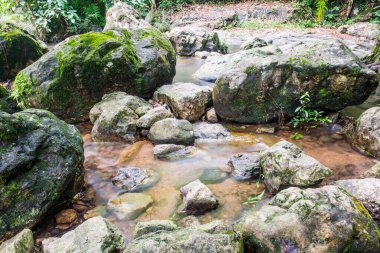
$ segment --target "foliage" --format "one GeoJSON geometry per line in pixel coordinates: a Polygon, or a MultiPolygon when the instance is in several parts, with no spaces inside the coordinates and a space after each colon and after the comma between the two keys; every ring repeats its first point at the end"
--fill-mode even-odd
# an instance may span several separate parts
{"type": "Polygon", "coordinates": [[[327,0],[317,0],[317,4],[316,19],[318,23],[320,23],[325,12],[326,11],[328,10],[327,4],[327,0]]]}
{"type": "Polygon", "coordinates": [[[310,96],[309,92],[305,92],[300,98],[300,106],[296,108],[295,112],[295,116],[291,119],[290,124],[294,127],[301,127],[305,124],[312,124],[312,126],[315,126],[315,124],[330,123],[330,120],[326,117],[323,116],[323,111],[314,110],[309,108],[308,107],[310,103],[310,96]]]}
{"type": "Polygon", "coordinates": [[[380,5],[379,5],[375,7],[373,11],[375,22],[380,25],[380,5]]]}
{"type": "Polygon", "coordinates": [[[265,192],[265,190],[263,190],[260,194],[256,195],[250,196],[242,203],[245,205],[247,205],[254,206],[263,199],[265,192]]]}
{"type": "Polygon", "coordinates": [[[297,132],[294,132],[290,137],[291,139],[298,140],[303,139],[304,136],[301,134],[297,132]]]}

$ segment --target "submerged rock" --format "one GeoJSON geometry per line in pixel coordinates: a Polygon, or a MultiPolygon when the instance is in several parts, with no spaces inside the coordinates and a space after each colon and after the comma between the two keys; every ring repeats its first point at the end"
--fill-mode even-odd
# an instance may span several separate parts
{"type": "Polygon", "coordinates": [[[219,204],[213,193],[199,180],[196,180],[184,186],[180,189],[181,195],[183,199],[183,207],[181,211],[186,213],[190,215],[198,215],[217,208],[219,204]]]}
{"type": "Polygon", "coordinates": [[[96,253],[100,252],[105,253],[122,252],[125,248],[124,241],[120,231],[106,219],[99,217],[95,217],[86,221],[73,230],[65,234],[60,238],[56,238],[54,237],[46,239],[42,241],[43,252],[46,253],[68,252],[87,253],[96,253]]]}
{"type": "Polygon", "coordinates": [[[136,191],[149,187],[153,185],[158,181],[159,177],[155,172],[149,171],[145,169],[134,167],[123,168],[119,169],[117,176],[112,179],[112,183],[116,186],[120,188],[129,192],[136,191]]]}
{"type": "Polygon", "coordinates": [[[211,95],[212,91],[211,87],[197,85],[192,83],[177,83],[169,85],[165,85],[159,88],[154,94],[155,100],[168,105],[177,117],[191,121],[195,121],[200,119],[206,112],[207,107],[212,101],[211,95]]]}
{"type": "Polygon", "coordinates": [[[147,234],[154,233],[159,233],[165,231],[173,231],[179,228],[177,226],[173,221],[167,220],[150,220],[152,221],[144,222],[140,222],[136,225],[134,233],[134,237],[137,238],[147,234]]]}
{"type": "Polygon", "coordinates": [[[110,210],[119,218],[117,219],[126,220],[132,220],[136,218],[145,211],[153,204],[153,200],[151,196],[146,194],[140,193],[124,193],[117,197],[108,201],[107,208],[110,210]]]}
{"type": "Polygon", "coordinates": [[[8,240],[0,244],[0,252],[3,253],[33,253],[34,251],[34,245],[33,234],[31,230],[29,229],[24,229],[15,236],[8,240]]]}
{"type": "Polygon", "coordinates": [[[238,221],[235,227],[244,237],[245,252],[311,252],[315,253],[334,252],[369,252],[374,253],[380,251],[380,233],[379,229],[361,202],[357,200],[342,189],[335,186],[326,186],[321,188],[304,190],[294,187],[281,191],[267,204],[254,211],[249,211],[238,221]]]}
{"type": "Polygon", "coordinates": [[[40,58],[43,54],[47,52],[47,48],[42,44],[36,40],[33,36],[17,27],[11,24],[6,24],[2,23],[4,24],[0,24],[0,48],[1,46],[0,55],[0,79],[5,81],[14,78],[18,73],[20,71],[32,63],[40,58]]]}
{"type": "Polygon", "coordinates": [[[81,190],[83,183],[83,164],[84,160],[82,139],[78,130],[73,126],[69,125],[55,117],[52,113],[42,110],[30,109],[10,115],[4,112],[0,112],[0,216],[0,240],[5,237],[13,235],[25,227],[30,228],[39,222],[58,205],[62,205],[81,190]]]}
{"type": "Polygon", "coordinates": [[[228,165],[232,170],[232,174],[236,179],[241,180],[247,180],[255,178],[259,178],[262,173],[261,171],[260,162],[260,158],[258,153],[243,153],[235,155],[228,161],[228,165]]]}
{"type": "Polygon", "coordinates": [[[188,157],[193,155],[197,152],[197,148],[190,146],[179,145],[171,144],[163,144],[159,145],[156,145],[153,150],[154,156],[160,159],[163,159],[174,160],[188,157]]]}
{"type": "Polygon", "coordinates": [[[228,139],[233,138],[231,134],[223,125],[219,124],[213,124],[205,122],[198,122],[193,124],[194,135],[195,139],[206,140],[210,140],[215,139],[213,140],[220,139],[218,140],[224,139],[228,139]]]}
{"type": "Polygon", "coordinates": [[[362,104],[377,87],[379,80],[375,72],[369,69],[342,43],[338,41],[313,41],[298,42],[277,46],[273,45],[241,51],[228,55],[210,58],[195,74],[199,79],[210,82],[215,82],[213,93],[213,101],[216,112],[221,119],[245,123],[265,123],[283,117],[292,117],[299,104],[299,99],[306,91],[311,95],[310,108],[317,108],[327,111],[338,111],[349,105],[362,104]]]}
{"type": "Polygon", "coordinates": [[[178,144],[189,145],[193,144],[194,140],[194,135],[193,128],[190,122],[186,120],[181,120],[170,118],[161,120],[153,124],[149,132],[148,138],[155,143],[160,144],[178,144]]]}
{"type": "Polygon", "coordinates": [[[331,170],[323,165],[315,159],[305,154],[300,148],[293,144],[286,141],[280,141],[272,146],[261,154],[260,159],[260,164],[262,168],[264,176],[264,182],[269,191],[273,194],[279,190],[281,186],[300,186],[304,187],[313,185],[318,183],[327,177],[331,175],[331,170]]]}
{"type": "Polygon", "coordinates": [[[154,29],[139,29],[131,32],[126,30],[101,32],[92,32],[71,37],[58,45],[34,63],[19,73],[14,83],[15,96],[19,103],[27,107],[33,107],[47,109],[59,117],[68,121],[82,121],[88,119],[88,114],[93,105],[101,100],[102,96],[113,91],[124,91],[131,95],[137,95],[144,98],[150,98],[158,86],[171,82],[175,73],[175,53],[170,43],[161,33],[154,29]]]}
{"type": "Polygon", "coordinates": [[[174,115],[167,109],[163,106],[159,106],[161,107],[157,107],[150,110],[145,114],[141,117],[139,119],[137,122],[137,126],[141,128],[150,128],[154,123],[163,119],[170,118],[174,118],[174,115]]]}

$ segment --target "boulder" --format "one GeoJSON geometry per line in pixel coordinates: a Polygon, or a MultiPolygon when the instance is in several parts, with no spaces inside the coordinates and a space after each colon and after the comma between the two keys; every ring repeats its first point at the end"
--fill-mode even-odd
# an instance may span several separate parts
{"type": "Polygon", "coordinates": [[[198,215],[217,208],[219,204],[213,193],[198,179],[182,187],[180,190],[183,201],[183,207],[181,211],[186,213],[190,215],[198,215]]]}
{"type": "Polygon", "coordinates": [[[378,24],[374,23],[364,22],[358,22],[350,25],[344,25],[338,28],[338,31],[342,33],[348,34],[354,36],[363,37],[374,40],[378,37],[378,24]]]}
{"type": "Polygon", "coordinates": [[[217,123],[213,124],[206,122],[198,122],[193,124],[194,135],[195,139],[207,140],[226,139],[231,139],[232,137],[231,133],[222,125],[217,123]]]}
{"type": "Polygon", "coordinates": [[[151,107],[148,102],[138,97],[129,95],[123,92],[114,92],[103,96],[102,101],[94,105],[90,112],[90,119],[94,126],[93,127],[91,135],[95,141],[122,141],[133,142],[137,140],[137,122],[139,118],[137,112],[143,110],[149,110],[151,107]]]}
{"type": "Polygon", "coordinates": [[[11,236],[24,228],[30,228],[42,220],[45,216],[53,211],[58,205],[62,206],[81,190],[83,183],[83,164],[84,160],[83,149],[83,143],[79,131],[74,127],[60,120],[51,113],[43,110],[31,109],[13,114],[0,112],[0,235],[0,241],[5,237],[11,236]]]}
{"type": "Polygon", "coordinates": [[[146,169],[134,167],[123,168],[119,169],[117,176],[112,179],[112,183],[119,188],[127,191],[128,192],[132,192],[139,191],[154,185],[158,181],[159,177],[157,173],[146,169]]]}
{"type": "Polygon", "coordinates": [[[163,106],[158,106],[160,107],[153,108],[153,109],[148,111],[148,112],[138,119],[137,124],[138,127],[143,128],[150,128],[154,123],[163,119],[170,118],[174,118],[174,115],[167,109],[163,106]]]}
{"type": "Polygon", "coordinates": [[[362,178],[379,178],[380,180],[380,163],[376,163],[378,164],[375,164],[372,168],[368,170],[363,173],[362,178]]]}
{"type": "Polygon", "coordinates": [[[304,190],[294,187],[289,188],[278,193],[268,204],[244,214],[234,227],[243,235],[245,252],[311,252],[315,253],[334,252],[369,252],[374,253],[380,251],[380,233],[379,229],[361,202],[357,200],[345,191],[337,186],[325,186],[321,188],[304,190]]]}
{"type": "Polygon", "coordinates": [[[145,194],[141,193],[124,193],[115,198],[108,201],[107,208],[115,214],[118,219],[123,220],[132,220],[136,218],[145,211],[153,204],[153,200],[150,195],[145,194]]]}
{"type": "Polygon", "coordinates": [[[46,46],[36,40],[32,35],[21,29],[11,24],[6,24],[2,23],[4,24],[0,24],[0,48],[1,46],[0,55],[0,79],[5,81],[14,78],[18,73],[20,71],[32,63],[40,58],[43,54],[47,52],[46,46]]]}
{"type": "Polygon", "coordinates": [[[356,179],[340,180],[335,182],[335,184],[344,189],[351,194],[356,198],[362,202],[365,207],[369,212],[374,219],[380,220],[380,179],[372,178],[366,178],[364,179],[356,179]]]}
{"type": "Polygon", "coordinates": [[[120,231],[112,224],[108,220],[98,216],[86,221],[73,230],[65,234],[60,238],[48,238],[42,241],[43,253],[71,252],[82,253],[96,253],[100,252],[104,253],[121,252],[125,249],[125,244],[120,231]]]}
{"type": "Polygon", "coordinates": [[[188,27],[176,27],[171,30],[168,35],[178,55],[183,56],[192,56],[195,52],[200,51],[216,52],[227,53],[228,48],[220,42],[218,34],[215,32],[209,32],[203,28],[186,26],[188,27]]]}
{"type": "Polygon", "coordinates": [[[263,171],[265,185],[272,194],[277,192],[281,186],[298,186],[305,187],[314,185],[320,182],[325,178],[332,174],[331,170],[323,165],[315,159],[305,154],[300,148],[293,144],[286,141],[280,141],[269,148],[260,155],[260,164],[263,171]]]}
{"type": "Polygon", "coordinates": [[[186,120],[181,120],[170,118],[167,119],[164,119],[154,123],[149,132],[148,137],[151,141],[157,144],[178,144],[189,145],[193,144],[194,140],[194,136],[192,124],[186,120]]]}
{"type": "Polygon", "coordinates": [[[33,253],[34,251],[34,245],[33,234],[31,230],[29,229],[24,229],[15,236],[8,240],[0,244],[0,252],[3,253],[33,253]]]}
{"type": "Polygon", "coordinates": [[[282,117],[288,118],[294,116],[296,108],[300,105],[299,98],[308,91],[311,97],[309,108],[316,108],[326,111],[338,111],[349,105],[362,104],[377,87],[379,80],[375,72],[367,68],[342,42],[336,41],[318,41],[295,42],[282,45],[271,45],[264,47],[241,51],[228,55],[207,59],[206,63],[194,75],[201,80],[215,83],[213,90],[213,101],[216,112],[221,119],[243,123],[266,123],[282,117]]]}
{"type": "Polygon", "coordinates": [[[150,98],[158,86],[171,82],[175,73],[175,53],[169,41],[159,32],[154,29],[139,29],[132,32],[125,30],[101,32],[92,32],[71,37],[61,43],[34,63],[19,73],[13,85],[15,90],[13,94],[21,106],[47,109],[66,121],[76,122],[88,119],[88,114],[93,105],[100,101],[102,96],[113,91],[122,91],[145,98],[150,98]]]}
{"type": "Polygon", "coordinates": [[[168,105],[177,117],[191,121],[195,121],[200,119],[206,112],[207,107],[212,103],[212,97],[211,99],[212,89],[206,86],[201,86],[191,83],[176,83],[169,85],[165,85],[159,88],[154,94],[154,99],[160,102],[168,105]]]}
{"type": "Polygon", "coordinates": [[[3,111],[9,113],[14,113],[20,110],[18,107],[16,102],[10,97],[10,93],[7,88],[5,88],[0,82],[0,111],[3,111]]]}
{"type": "Polygon", "coordinates": [[[159,145],[156,145],[153,150],[154,156],[160,159],[175,160],[192,156],[197,152],[197,148],[190,146],[179,145],[171,144],[163,144],[159,145]]]}
{"type": "Polygon", "coordinates": [[[231,168],[233,177],[234,177],[239,180],[247,180],[255,178],[259,178],[262,174],[260,164],[260,158],[258,153],[242,153],[240,154],[234,155],[228,162],[228,166],[231,168]]]}
{"type": "Polygon", "coordinates": [[[173,231],[179,228],[177,226],[173,221],[167,220],[152,220],[150,221],[137,223],[134,233],[134,237],[137,238],[147,234],[154,233],[159,233],[163,231],[173,231]]]}
{"type": "Polygon", "coordinates": [[[257,36],[246,41],[240,46],[240,50],[248,50],[254,48],[264,47],[268,45],[268,43],[262,39],[258,38],[257,36]]]}
{"type": "Polygon", "coordinates": [[[353,128],[346,132],[349,140],[353,146],[361,152],[372,156],[376,158],[380,159],[380,107],[376,106],[369,109],[362,113],[358,120],[355,122],[355,126],[353,128]]]}

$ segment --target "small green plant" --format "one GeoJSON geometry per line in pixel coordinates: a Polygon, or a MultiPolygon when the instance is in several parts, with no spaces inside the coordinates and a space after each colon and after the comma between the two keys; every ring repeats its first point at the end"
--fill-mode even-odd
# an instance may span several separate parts
{"type": "Polygon", "coordinates": [[[303,139],[304,136],[301,134],[297,132],[294,132],[290,137],[291,139],[298,140],[303,139]]]}
{"type": "Polygon", "coordinates": [[[327,0],[317,0],[317,4],[316,19],[318,23],[321,23],[322,19],[322,18],[324,14],[328,9],[327,4],[327,0]]]}
{"type": "Polygon", "coordinates": [[[313,124],[310,126],[314,127],[317,125],[315,124],[331,123],[330,119],[327,119],[329,118],[323,116],[324,111],[320,111],[308,108],[308,107],[310,103],[310,96],[309,92],[305,92],[300,98],[300,106],[296,108],[295,113],[295,115],[290,122],[290,123],[294,128],[301,127],[305,124],[313,124]]]}
{"type": "Polygon", "coordinates": [[[256,195],[249,196],[246,200],[246,201],[243,202],[244,205],[254,206],[263,199],[265,192],[265,190],[263,190],[260,194],[256,195]]]}

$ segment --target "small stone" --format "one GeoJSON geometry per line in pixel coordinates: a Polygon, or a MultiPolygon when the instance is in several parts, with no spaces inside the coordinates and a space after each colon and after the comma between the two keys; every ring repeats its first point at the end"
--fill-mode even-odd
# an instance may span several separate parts
{"type": "Polygon", "coordinates": [[[211,123],[218,123],[219,120],[218,119],[216,112],[214,108],[211,108],[211,109],[207,111],[206,116],[207,121],[211,123]]]}
{"type": "Polygon", "coordinates": [[[256,133],[261,134],[261,133],[274,134],[275,132],[275,127],[267,126],[264,126],[260,127],[256,129],[256,133]]]}
{"type": "Polygon", "coordinates": [[[378,164],[375,164],[372,168],[368,170],[363,173],[362,178],[379,178],[380,180],[380,163],[376,163],[378,164]]]}
{"type": "Polygon", "coordinates": [[[336,133],[332,134],[330,137],[333,139],[338,140],[342,140],[344,138],[343,135],[336,133]]]}
{"type": "Polygon", "coordinates": [[[232,138],[231,134],[223,125],[219,124],[213,124],[206,122],[198,122],[193,124],[194,135],[196,139],[201,140],[224,140],[232,138]]]}
{"type": "Polygon", "coordinates": [[[154,156],[158,158],[159,159],[163,159],[174,160],[188,157],[193,155],[197,153],[197,148],[190,146],[179,145],[171,144],[162,144],[160,145],[156,145],[153,150],[154,156]]]}
{"type": "Polygon", "coordinates": [[[159,106],[161,107],[157,107],[150,110],[143,116],[139,118],[137,122],[137,126],[141,128],[149,128],[156,122],[163,119],[170,118],[174,118],[174,115],[167,109],[163,106],[159,106]]]}
{"type": "Polygon", "coordinates": [[[108,209],[114,212],[117,217],[122,220],[132,220],[138,217],[142,213],[146,211],[153,203],[153,200],[150,195],[139,193],[125,193],[115,198],[110,200],[107,205],[108,209]]]}
{"type": "Polygon", "coordinates": [[[74,222],[77,218],[77,214],[75,210],[73,209],[66,209],[61,211],[57,214],[55,216],[55,220],[57,224],[65,224],[74,222]]]}
{"type": "Polygon", "coordinates": [[[152,171],[149,171],[146,169],[134,167],[123,168],[119,169],[117,176],[112,179],[112,183],[119,188],[125,190],[129,192],[141,190],[142,188],[146,188],[151,186],[155,184],[158,180],[158,175],[152,171]]]}
{"type": "Polygon", "coordinates": [[[194,140],[194,136],[193,127],[189,121],[185,120],[181,120],[170,118],[164,119],[154,123],[149,132],[148,137],[151,141],[157,144],[172,144],[189,145],[193,144],[194,140]]]}
{"type": "Polygon", "coordinates": [[[321,136],[318,140],[318,142],[323,143],[331,143],[335,142],[335,139],[334,139],[329,136],[321,136]]]}

